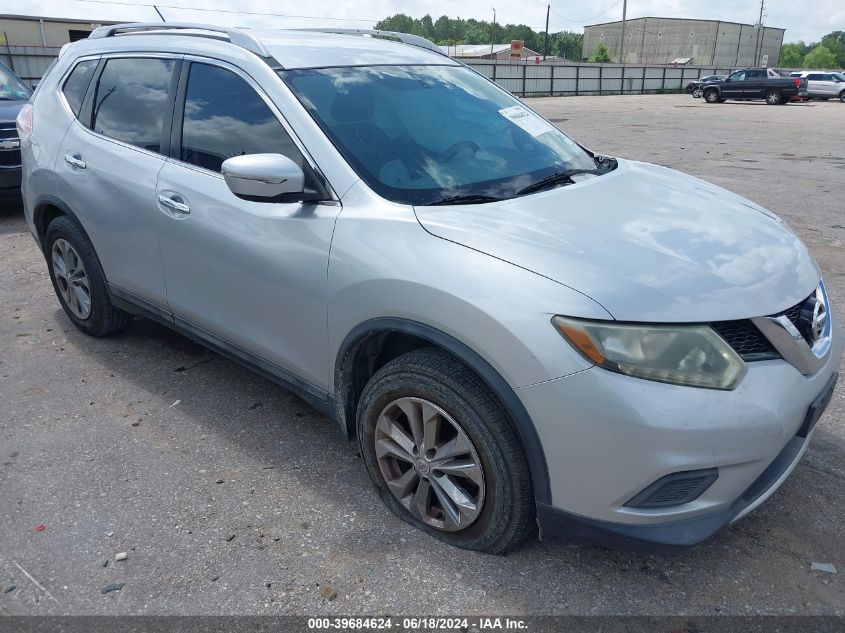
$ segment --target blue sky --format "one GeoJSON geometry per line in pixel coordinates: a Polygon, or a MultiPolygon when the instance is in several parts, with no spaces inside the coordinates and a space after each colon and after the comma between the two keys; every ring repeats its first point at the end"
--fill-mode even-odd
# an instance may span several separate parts
{"type": "MultiPolygon", "coordinates": [[[[461,0],[460,4],[451,0],[369,0],[365,3],[333,0],[310,0],[306,2],[270,2],[259,0],[161,0],[158,4],[166,19],[221,23],[239,26],[267,27],[338,26],[370,28],[375,20],[400,12],[419,17],[429,12],[434,18],[444,15],[491,20],[495,5],[499,22],[526,23],[539,31],[544,28],[546,0],[461,0]],[[221,9],[228,12],[199,11],[188,8],[191,4],[210,9],[221,9]],[[248,12],[283,14],[288,17],[249,15],[248,12]]],[[[792,0],[767,0],[765,24],[786,29],[786,41],[817,40],[831,30],[845,30],[845,0],[815,0],[811,3],[792,0]]],[[[116,4],[103,0],[4,0],[4,13],[110,20],[158,20],[157,15],[150,5],[157,0],[116,0],[116,4]]],[[[654,16],[663,17],[684,17],[754,23],[759,14],[759,0],[628,0],[628,17],[654,16]]],[[[622,0],[554,0],[551,4],[550,30],[555,31],[564,29],[580,31],[584,24],[621,19],[622,0]]]]}

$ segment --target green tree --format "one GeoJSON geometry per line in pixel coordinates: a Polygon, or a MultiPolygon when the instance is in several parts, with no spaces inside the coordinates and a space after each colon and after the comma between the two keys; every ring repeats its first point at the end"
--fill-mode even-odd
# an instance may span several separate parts
{"type": "Polygon", "coordinates": [[[807,68],[818,69],[833,68],[837,66],[837,60],[835,54],[823,45],[818,45],[806,55],[803,61],[803,65],[807,68]]]}
{"type": "Polygon", "coordinates": [[[608,63],[612,61],[612,57],[609,48],[602,42],[598,42],[594,47],[591,55],[588,61],[594,63],[608,63]]]}
{"type": "Polygon", "coordinates": [[[779,59],[779,66],[790,68],[802,68],[807,47],[802,40],[796,43],[787,43],[782,46],[779,59]]]}
{"type": "Polygon", "coordinates": [[[841,68],[845,68],[845,31],[834,31],[823,37],[821,43],[823,46],[833,53],[836,59],[834,66],[841,68]]]}
{"type": "Polygon", "coordinates": [[[582,57],[583,39],[583,34],[568,31],[550,34],[550,42],[549,47],[551,53],[567,59],[579,61],[582,57]]]}
{"type": "MultiPolygon", "coordinates": [[[[375,29],[410,33],[423,36],[442,46],[460,44],[489,44],[492,40],[497,44],[508,44],[513,40],[522,40],[526,48],[543,53],[544,33],[533,29],[525,24],[496,24],[495,28],[491,21],[457,18],[453,18],[443,15],[433,21],[429,14],[417,19],[401,13],[382,19],[375,25],[375,29]]],[[[560,55],[570,59],[581,59],[582,34],[564,31],[549,34],[548,55],[560,55]]]]}

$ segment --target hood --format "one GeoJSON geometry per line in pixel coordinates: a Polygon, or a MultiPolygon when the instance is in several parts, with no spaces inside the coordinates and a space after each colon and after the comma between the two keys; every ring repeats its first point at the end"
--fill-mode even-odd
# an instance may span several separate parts
{"type": "Polygon", "coordinates": [[[24,104],[26,104],[28,100],[20,100],[10,101],[0,100],[0,122],[15,122],[17,116],[24,104]]]}
{"type": "Polygon", "coordinates": [[[620,160],[617,169],[608,174],[536,194],[492,204],[431,207],[414,207],[419,221],[430,234],[467,246],[524,268],[582,292],[597,301],[618,321],[697,322],[740,319],[777,313],[805,299],[819,283],[820,271],[804,245],[773,213],[737,195],[693,177],[656,165],[620,160]]]}

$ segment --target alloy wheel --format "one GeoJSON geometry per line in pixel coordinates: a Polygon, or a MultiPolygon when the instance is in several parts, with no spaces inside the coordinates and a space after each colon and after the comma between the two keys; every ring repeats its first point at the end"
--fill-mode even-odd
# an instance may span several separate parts
{"type": "Polygon", "coordinates": [[[53,271],[57,287],[66,305],[74,315],[81,320],[86,320],[91,313],[91,292],[88,277],[83,263],[77,252],[69,242],[64,239],[60,238],[53,243],[51,255],[53,271]]]}
{"type": "Polygon", "coordinates": [[[485,479],[480,459],[470,439],[457,422],[445,411],[430,401],[413,397],[404,397],[395,400],[386,406],[377,420],[374,437],[376,455],[380,471],[392,495],[417,519],[439,530],[453,532],[465,529],[477,519],[483,507],[485,492],[485,479]]]}

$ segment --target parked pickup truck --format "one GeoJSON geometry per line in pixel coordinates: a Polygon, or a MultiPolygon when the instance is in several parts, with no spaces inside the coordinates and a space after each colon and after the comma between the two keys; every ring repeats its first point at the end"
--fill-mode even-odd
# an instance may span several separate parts
{"type": "Polygon", "coordinates": [[[794,97],[806,95],[807,79],[798,77],[783,77],[773,69],[759,68],[747,68],[735,71],[728,76],[723,81],[702,86],[704,100],[708,103],[716,103],[723,102],[729,99],[736,100],[764,100],[771,105],[784,104],[794,97]]]}

